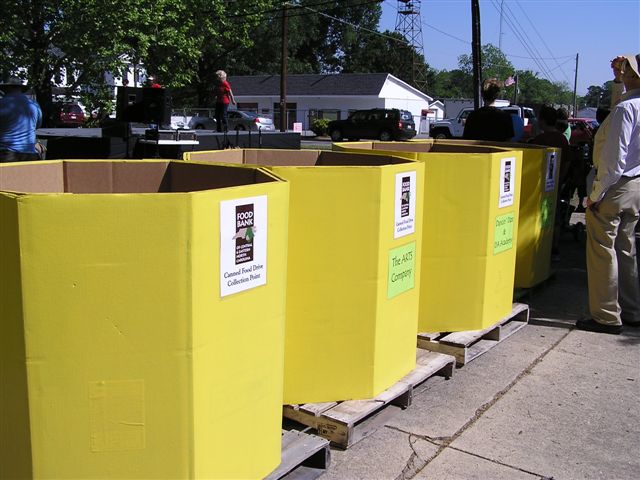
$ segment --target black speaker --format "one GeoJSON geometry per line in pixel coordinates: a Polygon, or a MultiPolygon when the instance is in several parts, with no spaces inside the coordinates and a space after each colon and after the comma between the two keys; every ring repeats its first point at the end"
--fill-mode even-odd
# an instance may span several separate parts
{"type": "Polygon", "coordinates": [[[116,103],[116,119],[120,121],[151,124],[156,124],[160,126],[166,126],[170,125],[172,106],[170,90],[163,88],[139,87],[118,87],[116,103]]]}
{"type": "Polygon", "coordinates": [[[117,91],[116,106],[116,119],[125,122],[139,122],[144,123],[143,114],[143,89],[135,87],[118,87],[117,91]]]}
{"type": "Polygon", "coordinates": [[[143,100],[146,117],[146,123],[159,125],[161,127],[170,125],[171,121],[171,115],[172,105],[170,92],[164,88],[143,87],[143,100]]]}

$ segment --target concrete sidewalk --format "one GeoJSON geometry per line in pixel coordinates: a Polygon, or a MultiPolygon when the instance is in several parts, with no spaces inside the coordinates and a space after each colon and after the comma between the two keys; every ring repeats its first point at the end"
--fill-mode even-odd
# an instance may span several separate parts
{"type": "Polygon", "coordinates": [[[640,478],[640,329],[625,328],[620,337],[572,330],[575,320],[586,313],[587,298],[584,244],[566,233],[561,240],[561,260],[557,262],[555,280],[523,302],[530,304],[532,323],[461,369],[448,381],[438,377],[430,379],[415,393],[413,404],[372,435],[346,451],[332,449],[332,464],[322,479],[483,479],[603,479],[612,480],[640,478]]]}

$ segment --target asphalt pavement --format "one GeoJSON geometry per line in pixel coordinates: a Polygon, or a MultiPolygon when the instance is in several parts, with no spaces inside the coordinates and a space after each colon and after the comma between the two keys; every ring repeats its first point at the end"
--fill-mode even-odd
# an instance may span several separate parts
{"type": "Polygon", "coordinates": [[[551,281],[522,300],[531,307],[531,323],[461,369],[449,381],[437,376],[426,381],[414,395],[413,404],[369,437],[345,451],[332,449],[332,463],[322,480],[430,479],[529,480],[539,479],[572,480],[592,479],[637,480],[640,476],[640,328],[625,327],[619,336],[578,331],[573,328],[576,320],[587,314],[587,298],[584,238],[567,231],[561,237],[560,260],[554,263],[555,275],[551,281]]]}

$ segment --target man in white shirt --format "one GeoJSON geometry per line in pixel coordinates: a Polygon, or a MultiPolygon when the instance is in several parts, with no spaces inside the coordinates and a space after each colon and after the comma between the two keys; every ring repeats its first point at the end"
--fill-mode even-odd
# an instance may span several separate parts
{"type": "Polygon", "coordinates": [[[587,199],[587,260],[590,319],[579,320],[575,326],[579,329],[605,333],[620,334],[623,324],[636,327],[640,326],[640,288],[636,258],[635,229],[640,213],[640,54],[615,57],[612,64],[616,83],[623,83],[626,91],[597,134],[596,143],[601,143],[601,148],[594,149],[594,162],[597,172],[590,195],[587,199]]]}

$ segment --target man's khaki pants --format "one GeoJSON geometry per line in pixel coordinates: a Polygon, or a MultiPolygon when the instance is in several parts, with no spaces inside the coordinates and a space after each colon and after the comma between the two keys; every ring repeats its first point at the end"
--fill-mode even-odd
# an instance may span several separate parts
{"type": "Polygon", "coordinates": [[[640,177],[623,177],[609,189],[595,211],[588,209],[586,215],[587,245],[587,264],[590,314],[594,320],[603,324],[620,325],[622,320],[632,323],[640,321],[640,289],[636,259],[635,228],[639,218],[640,204],[640,177]]]}

